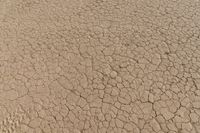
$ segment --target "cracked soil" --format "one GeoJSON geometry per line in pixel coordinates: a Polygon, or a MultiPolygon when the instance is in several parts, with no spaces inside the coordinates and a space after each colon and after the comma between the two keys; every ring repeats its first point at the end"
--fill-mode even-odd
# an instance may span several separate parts
{"type": "Polygon", "coordinates": [[[200,0],[0,0],[0,133],[200,133],[200,0]]]}

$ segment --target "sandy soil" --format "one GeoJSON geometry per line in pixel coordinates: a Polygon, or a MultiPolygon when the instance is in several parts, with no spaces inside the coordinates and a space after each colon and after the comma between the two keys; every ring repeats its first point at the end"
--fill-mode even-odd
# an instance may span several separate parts
{"type": "Polygon", "coordinates": [[[196,0],[0,0],[0,133],[200,133],[200,12],[200,1],[196,0]]]}

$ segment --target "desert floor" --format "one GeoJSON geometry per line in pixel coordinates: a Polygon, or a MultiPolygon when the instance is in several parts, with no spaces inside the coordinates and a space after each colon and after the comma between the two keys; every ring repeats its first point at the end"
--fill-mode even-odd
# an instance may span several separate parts
{"type": "Polygon", "coordinates": [[[200,133],[200,0],[0,0],[0,133],[200,133]]]}

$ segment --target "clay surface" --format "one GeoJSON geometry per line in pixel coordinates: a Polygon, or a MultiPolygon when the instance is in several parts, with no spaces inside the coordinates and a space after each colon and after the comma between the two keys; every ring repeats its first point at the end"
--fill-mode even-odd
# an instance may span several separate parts
{"type": "Polygon", "coordinates": [[[200,0],[0,0],[0,133],[200,133],[200,0]]]}

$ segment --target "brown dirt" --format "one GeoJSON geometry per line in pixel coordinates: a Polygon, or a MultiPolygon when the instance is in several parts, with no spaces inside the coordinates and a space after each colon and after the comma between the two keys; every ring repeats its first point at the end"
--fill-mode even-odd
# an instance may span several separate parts
{"type": "Polygon", "coordinates": [[[196,0],[0,0],[0,133],[200,133],[200,12],[200,1],[196,0]]]}

